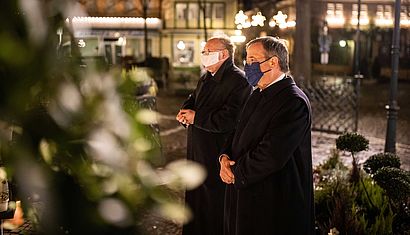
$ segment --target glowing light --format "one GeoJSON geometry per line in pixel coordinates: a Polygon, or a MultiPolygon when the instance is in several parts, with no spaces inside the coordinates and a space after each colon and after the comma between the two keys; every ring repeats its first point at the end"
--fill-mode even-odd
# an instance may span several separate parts
{"type": "Polygon", "coordinates": [[[339,46],[344,48],[347,44],[348,43],[344,40],[340,40],[339,42],[339,46]]]}
{"type": "Polygon", "coordinates": [[[272,17],[272,18],[269,23],[269,26],[272,27],[278,26],[281,29],[283,29],[291,27],[295,27],[296,25],[296,21],[292,20],[287,21],[288,16],[287,15],[282,13],[282,11],[278,11],[278,13],[272,17]]]}
{"type": "Polygon", "coordinates": [[[235,34],[231,36],[230,35],[230,40],[231,38],[232,42],[237,43],[242,43],[246,41],[246,36],[242,35],[242,31],[240,30],[235,30],[235,34]]]}
{"type": "Polygon", "coordinates": [[[177,48],[180,50],[184,50],[186,47],[185,43],[183,42],[185,41],[180,40],[177,44],[177,48]]]}
{"type": "Polygon", "coordinates": [[[326,21],[329,27],[343,27],[343,26],[345,23],[345,19],[343,13],[343,4],[339,4],[329,3],[327,5],[327,10],[326,21]]]}
{"type": "Polygon", "coordinates": [[[124,37],[119,37],[117,43],[117,45],[121,46],[126,45],[126,38],[124,37]]]}
{"type": "Polygon", "coordinates": [[[83,48],[87,45],[86,44],[84,40],[82,39],[81,38],[78,42],[78,47],[83,48]]]}
{"type": "Polygon", "coordinates": [[[248,20],[248,16],[244,14],[244,13],[241,9],[235,16],[235,24],[238,25],[242,25],[248,20]]]}
{"type": "MultiPolygon", "coordinates": [[[[72,17],[72,23],[74,28],[143,28],[145,22],[144,18],[140,17],[72,17]]],[[[162,26],[160,18],[147,18],[146,20],[148,28],[153,29],[161,29],[162,26]]]]}
{"type": "Polygon", "coordinates": [[[353,4],[353,6],[351,22],[352,25],[357,25],[359,22],[359,25],[368,25],[369,23],[369,21],[367,9],[367,5],[361,5],[360,15],[360,19],[358,21],[358,6],[357,4],[353,4]]]}
{"type": "Polygon", "coordinates": [[[257,14],[252,16],[252,20],[251,25],[254,26],[258,26],[258,25],[262,27],[264,26],[264,22],[266,19],[266,17],[262,15],[262,13],[261,12],[257,12],[257,14]]]}

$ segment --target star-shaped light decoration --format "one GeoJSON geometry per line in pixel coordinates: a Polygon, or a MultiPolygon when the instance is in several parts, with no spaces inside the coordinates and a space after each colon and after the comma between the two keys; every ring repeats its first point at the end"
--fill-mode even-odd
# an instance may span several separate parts
{"type": "Polygon", "coordinates": [[[235,24],[236,24],[238,29],[244,28],[244,24],[245,26],[247,19],[248,21],[248,16],[244,14],[244,13],[241,9],[235,16],[235,24]]]}
{"type": "Polygon", "coordinates": [[[264,22],[266,19],[266,17],[262,15],[262,13],[261,12],[257,12],[257,14],[252,16],[252,20],[251,25],[254,26],[258,26],[258,25],[262,27],[264,26],[264,22]]]}
{"type": "Polygon", "coordinates": [[[279,27],[280,28],[285,28],[287,27],[286,20],[288,16],[287,15],[282,13],[282,11],[278,11],[278,13],[277,14],[273,16],[273,18],[276,22],[276,23],[279,27]]]}

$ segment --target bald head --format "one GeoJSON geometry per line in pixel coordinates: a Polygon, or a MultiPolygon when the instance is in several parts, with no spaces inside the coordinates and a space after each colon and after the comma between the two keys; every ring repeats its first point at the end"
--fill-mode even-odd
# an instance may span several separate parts
{"type": "Polygon", "coordinates": [[[217,48],[222,49],[226,49],[228,52],[229,56],[233,58],[235,48],[233,43],[232,42],[229,37],[225,36],[218,36],[210,38],[207,42],[207,44],[209,43],[216,47],[217,48]]]}

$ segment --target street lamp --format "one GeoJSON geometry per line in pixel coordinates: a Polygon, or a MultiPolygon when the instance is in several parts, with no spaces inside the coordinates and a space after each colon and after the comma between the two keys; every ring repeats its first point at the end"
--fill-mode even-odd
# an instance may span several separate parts
{"type": "MultiPolygon", "coordinates": [[[[360,79],[364,76],[361,75],[360,66],[360,49],[361,51],[360,44],[360,24],[362,23],[366,23],[363,21],[361,21],[361,0],[358,0],[358,5],[354,4],[353,7],[351,23],[356,23],[356,34],[355,53],[355,73],[354,77],[357,79],[360,79]],[[354,18],[354,16],[357,16],[357,18],[354,18]]],[[[359,81],[360,80],[356,81],[359,82],[359,81]]]]}
{"type": "Polygon", "coordinates": [[[389,105],[386,105],[387,114],[388,116],[385,147],[385,152],[396,153],[396,124],[399,107],[397,101],[397,86],[399,61],[400,45],[400,8],[401,0],[396,0],[395,3],[394,22],[394,26],[392,46],[392,77],[390,81],[390,90],[389,105]]]}

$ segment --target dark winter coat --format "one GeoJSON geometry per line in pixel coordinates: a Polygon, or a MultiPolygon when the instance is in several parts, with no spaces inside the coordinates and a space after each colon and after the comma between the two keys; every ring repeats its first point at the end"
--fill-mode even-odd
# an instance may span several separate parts
{"type": "Polygon", "coordinates": [[[224,235],[248,235],[252,234],[265,235],[306,235],[313,234],[314,228],[314,215],[311,144],[311,108],[307,97],[295,84],[292,78],[288,76],[282,80],[268,87],[260,93],[259,89],[251,95],[242,113],[234,136],[223,152],[236,162],[233,168],[235,183],[226,186],[224,235]]]}
{"type": "Polygon", "coordinates": [[[191,109],[195,111],[195,115],[194,124],[188,127],[187,155],[188,159],[202,164],[206,169],[208,174],[204,183],[194,190],[186,192],[186,203],[191,209],[193,213],[193,220],[188,224],[183,227],[183,235],[218,235],[223,233],[223,206],[225,186],[219,177],[218,159],[220,151],[230,133],[233,132],[237,118],[247,98],[251,92],[251,88],[248,84],[242,71],[235,66],[230,58],[228,58],[213,77],[209,72],[201,77],[195,90],[184,103],[182,109],[191,109]]]}

